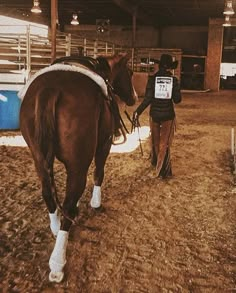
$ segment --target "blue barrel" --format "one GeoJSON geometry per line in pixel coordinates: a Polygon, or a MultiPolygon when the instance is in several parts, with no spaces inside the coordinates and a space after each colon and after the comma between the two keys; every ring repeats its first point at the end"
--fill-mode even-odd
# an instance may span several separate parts
{"type": "Polygon", "coordinates": [[[19,116],[21,101],[17,95],[18,91],[10,90],[0,90],[0,129],[7,130],[11,130],[9,129],[15,130],[19,129],[19,116]]]}

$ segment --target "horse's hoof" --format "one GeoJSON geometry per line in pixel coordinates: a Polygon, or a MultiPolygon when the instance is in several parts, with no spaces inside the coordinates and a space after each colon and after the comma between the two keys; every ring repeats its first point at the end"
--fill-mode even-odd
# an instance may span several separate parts
{"type": "Polygon", "coordinates": [[[96,198],[93,196],[90,202],[91,207],[94,208],[99,208],[101,205],[101,197],[97,196],[96,198]]]}
{"type": "Polygon", "coordinates": [[[49,281],[52,282],[60,283],[63,279],[64,277],[64,272],[50,272],[49,277],[49,281]]]}
{"type": "Polygon", "coordinates": [[[101,204],[101,200],[99,201],[98,201],[91,199],[90,204],[92,208],[96,209],[100,208],[101,204]]]}

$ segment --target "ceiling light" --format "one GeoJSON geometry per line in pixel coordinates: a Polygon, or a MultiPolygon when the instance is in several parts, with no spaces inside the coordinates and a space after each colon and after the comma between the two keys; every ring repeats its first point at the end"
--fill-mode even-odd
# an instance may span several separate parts
{"type": "Polygon", "coordinates": [[[225,21],[223,25],[224,26],[226,27],[231,26],[230,16],[226,15],[225,17],[225,21]]]}
{"type": "Polygon", "coordinates": [[[223,14],[226,15],[233,15],[235,13],[232,5],[232,0],[226,0],[225,4],[225,8],[223,14]]]}
{"type": "Polygon", "coordinates": [[[78,15],[74,13],[72,17],[73,17],[71,21],[71,24],[74,25],[78,25],[79,23],[78,19],[78,15]]]}
{"type": "Polygon", "coordinates": [[[31,10],[31,12],[36,13],[41,13],[42,11],[39,5],[40,5],[39,0],[34,0],[33,2],[33,6],[31,10]]]}
{"type": "Polygon", "coordinates": [[[97,28],[97,32],[102,33],[106,32],[105,31],[105,28],[102,26],[98,26],[97,28]]]}

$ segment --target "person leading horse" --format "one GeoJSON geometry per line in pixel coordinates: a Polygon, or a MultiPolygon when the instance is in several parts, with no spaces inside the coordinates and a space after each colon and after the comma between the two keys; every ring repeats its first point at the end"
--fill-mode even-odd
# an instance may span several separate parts
{"type": "Polygon", "coordinates": [[[155,64],[159,64],[159,69],[154,65],[154,74],[149,76],[146,88],[145,97],[142,103],[138,107],[134,113],[134,119],[137,120],[139,115],[150,105],[150,119],[151,141],[151,164],[156,167],[156,176],[159,177],[164,178],[172,176],[172,170],[170,156],[170,148],[174,133],[175,123],[175,116],[174,103],[177,104],[181,102],[182,96],[181,98],[180,86],[177,78],[173,76],[171,71],[177,68],[178,61],[173,61],[171,55],[167,54],[162,54],[160,60],[156,60],[155,64]]]}

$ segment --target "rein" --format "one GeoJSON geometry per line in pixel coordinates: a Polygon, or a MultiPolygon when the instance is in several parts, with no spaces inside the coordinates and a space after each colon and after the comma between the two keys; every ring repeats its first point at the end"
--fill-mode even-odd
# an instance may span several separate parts
{"type": "Polygon", "coordinates": [[[126,134],[127,132],[129,135],[129,132],[120,114],[120,112],[117,103],[115,99],[115,91],[113,87],[109,81],[109,80],[104,81],[106,82],[108,90],[108,98],[110,102],[111,110],[111,111],[115,117],[116,114],[118,119],[121,124],[121,128],[120,126],[119,128],[121,131],[123,138],[124,139],[120,142],[115,142],[113,138],[112,143],[114,145],[119,145],[125,143],[127,139],[126,134]]]}

